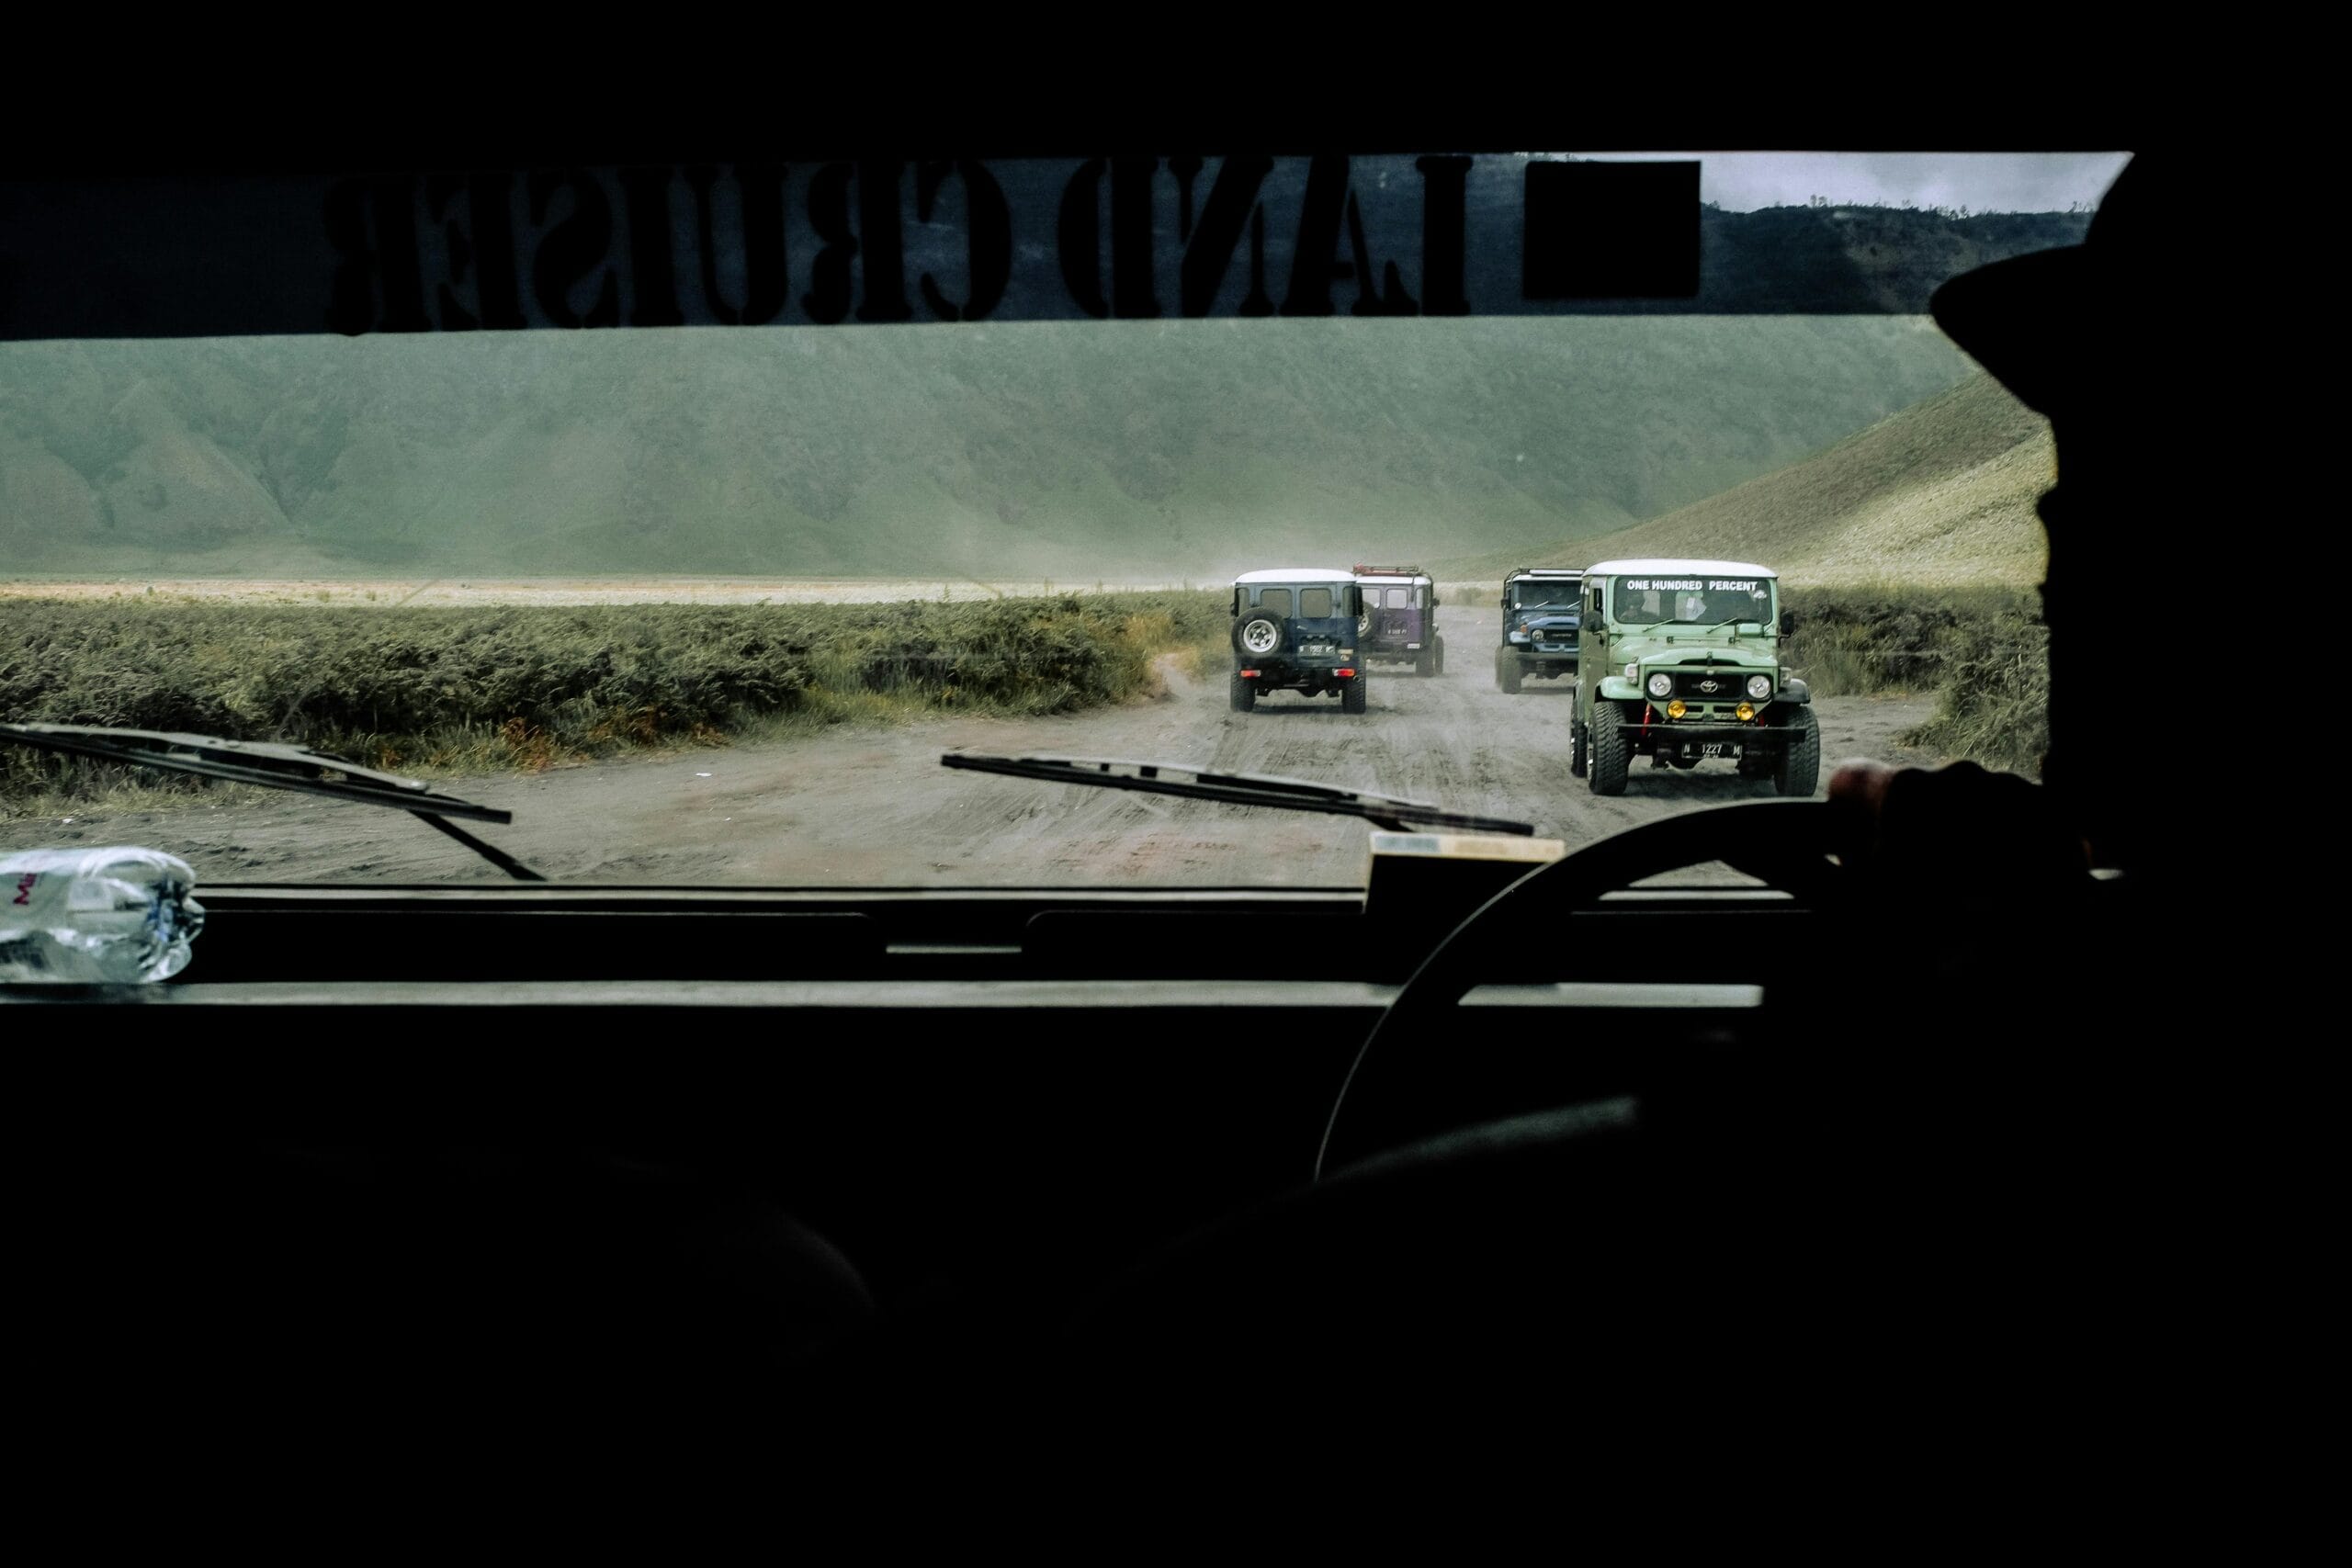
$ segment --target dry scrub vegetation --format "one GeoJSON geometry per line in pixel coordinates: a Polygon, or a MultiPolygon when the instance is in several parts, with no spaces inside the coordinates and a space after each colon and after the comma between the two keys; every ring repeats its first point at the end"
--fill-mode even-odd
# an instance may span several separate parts
{"type": "MultiPolygon", "coordinates": [[[[713,743],[812,726],[944,710],[1045,715],[1125,700],[1148,689],[1156,658],[1221,644],[1227,620],[1224,599],[1208,592],[1077,594],[983,603],[765,606],[654,605],[348,611],[284,606],[12,602],[0,620],[0,720],[115,726],[300,744],[386,770],[416,773],[549,766],[639,749],[713,743]]],[[[0,810],[19,815],[122,791],[122,770],[17,748],[0,749],[0,810]]]]}
{"type": "Polygon", "coordinates": [[[1878,588],[1786,589],[1784,602],[1800,618],[1785,657],[1818,696],[1933,691],[1939,698],[1936,716],[1901,739],[1944,756],[2034,774],[2048,746],[2049,637],[2035,592],[1996,587],[1933,589],[1891,585],[1878,588]]]}

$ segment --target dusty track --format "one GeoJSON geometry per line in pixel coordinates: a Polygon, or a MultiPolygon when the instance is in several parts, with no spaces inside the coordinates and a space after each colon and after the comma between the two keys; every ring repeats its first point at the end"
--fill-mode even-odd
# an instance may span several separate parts
{"type": "MultiPolygon", "coordinates": [[[[1366,716],[1344,716],[1336,699],[1268,698],[1249,716],[1229,712],[1221,667],[1194,682],[1172,673],[1164,696],[1123,707],[1046,719],[948,718],[526,775],[486,776],[444,786],[515,813],[512,826],[481,826],[481,834],[552,877],[620,883],[911,886],[1221,885],[1361,886],[1367,829],[1360,822],[952,772],[938,765],[949,750],[1149,760],[1316,780],[1527,820],[1574,846],[1666,814],[1771,795],[1770,784],[1739,780],[1721,762],[1681,773],[1637,762],[1626,795],[1602,800],[1568,774],[1567,684],[1535,682],[1516,697],[1497,691],[1491,667],[1497,613],[1447,609],[1448,671],[1424,682],[1402,667],[1375,666],[1366,716]]],[[[406,815],[288,794],[243,806],[9,823],[0,843],[144,842],[184,855],[205,881],[501,881],[496,870],[406,815]]],[[[1821,700],[1825,769],[1849,756],[1915,761],[1893,738],[1932,710],[1928,698],[1821,700]]]]}

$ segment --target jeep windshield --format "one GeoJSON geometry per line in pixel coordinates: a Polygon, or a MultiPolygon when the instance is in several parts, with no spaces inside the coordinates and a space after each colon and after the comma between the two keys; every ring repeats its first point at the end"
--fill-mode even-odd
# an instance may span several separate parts
{"type": "Polygon", "coordinates": [[[1511,602],[1513,609],[1546,609],[1573,611],[1577,608],[1579,589],[1577,582],[1560,580],[1546,581],[1533,580],[1515,582],[1511,588],[1511,602]]]}
{"type": "Polygon", "coordinates": [[[1771,580],[1719,581],[1702,578],[1618,579],[1611,599],[1611,615],[1617,623],[1631,625],[1671,625],[1694,630],[1710,630],[1738,624],[1769,624],[1773,618],[1773,583],[1771,580]]]}
{"type": "MultiPolygon", "coordinates": [[[[127,189],[100,209],[43,186],[0,186],[0,723],[131,730],[319,754],[499,813],[484,839],[555,882],[791,886],[1362,886],[1368,829],[1345,818],[940,768],[940,755],[1148,758],[1224,777],[1273,777],[1520,824],[1574,847],[1646,819],[1773,794],[1770,781],[1637,759],[1623,799],[1597,804],[1580,781],[1574,639],[1528,638],[1517,611],[1576,612],[1574,581],[1507,577],[1528,562],[1686,556],[1765,563],[1786,585],[1614,583],[1611,618],[1634,630],[1766,623],[1781,711],[1807,681],[1824,754],[2030,768],[2041,749],[2038,496],[2051,482],[2049,426],[1984,375],[1923,313],[1936,284],[1984,260],[2077,243],[2124,154],[1606,154],[1664,173],[1694,274],[1613,298],[1544,239],[1577,212],[1585,155],[1503,152],[1094,160],[1069,157],[511,171],[127,189]],[[226,294],[175,293],[170,258],[205,253],[258,285],[226,294]],[[175,248],[143,244],[148,199],[177,223],[218,223],[175,248]],[[1353,581],[1357,563],[1408,563],[1422,581],[1353,581]]],[[[509,874],[462,842],[360,802],[91,753],[0,747],[0,851],[120,842],[168,850],[210,883],[492,882],[509,874]]]]}

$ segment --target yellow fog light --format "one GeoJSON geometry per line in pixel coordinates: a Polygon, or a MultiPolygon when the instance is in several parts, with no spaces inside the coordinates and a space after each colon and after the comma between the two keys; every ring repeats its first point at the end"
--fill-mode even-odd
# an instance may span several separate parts
{"type": "Polygon", "coordinates": [[[1680,699],[1668,702],[1667,712],[1669,718],[1676,719],[1682,717],[1687,710],[1686,705],[1680,699]]]}
{"type": "Polygon", "coordinates": [[[1736,718],[1744,722],[1750,720],[1754,717],[1755,710],[1751,704],[1742,701],[1735,709],[1736,718]]]}

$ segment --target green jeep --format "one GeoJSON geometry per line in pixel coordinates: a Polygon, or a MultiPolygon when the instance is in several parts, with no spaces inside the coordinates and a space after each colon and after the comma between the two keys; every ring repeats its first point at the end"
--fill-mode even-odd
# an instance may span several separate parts
{"type": "Polygon", "coordinates": [[[1776,572],[1758,565],[1712,560],[1645,559],[1608,561],[1589,568],[1583,581],[1583,642],[1571,750],[1571,771],[1602,796],[1623,793],[1634,756],[1648,754],[1655,767],[1689,770],[1713,758],[1736,761],[1741,777],[1770,778],[1781,795],[1810,797],[1819,783],[1819,738],[1806,684],[1792,677],[1779,660],[1779,639],[1792,630],[1792,617],[1778,608],[1776,572]]]}

